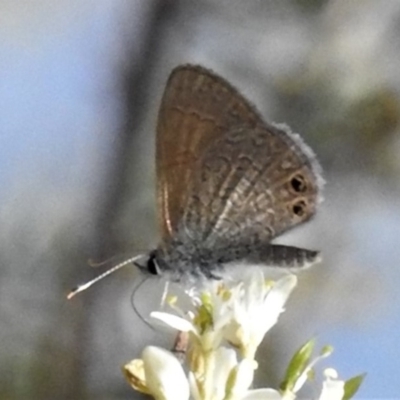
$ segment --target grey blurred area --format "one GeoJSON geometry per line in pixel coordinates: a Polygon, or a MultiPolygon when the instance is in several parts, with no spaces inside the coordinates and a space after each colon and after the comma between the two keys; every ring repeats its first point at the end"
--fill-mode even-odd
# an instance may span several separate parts
{"type": "MultiPolygon", "coordinates": [[[[400,276],[400,211],[399,66],[400,3],[396,0],[249,0],[123,0],[17,1],[5,0],[0,3],[0,263],[0,399],[126,399],[141,398],[125,383],[120,366],[136,357],[147,343],[171,347],[174,333],[151,330],[133,310],[131,295],[141,278],[135,269],[127,267],[68,302],[67,291],[78,283],[92,278],[117,261],[155,246],[159,240],[155,198],[154,138],[158,106],[170,69],[181,63],[201,64],[224,76],[255,104],[268,121],[288,123],[314,149],[324,169],[326,181],[325,200],[315,220],[276,241],[321,250],[324,262],[299,276],[299,285],[278,325],[268,335],[260,351],[256,385],[277,385],[294,350],[313,335],[322,345],[328,342],[337,347],[332,363],[344,379],[366,370],[368,377],[359,398],[396,397],[400,387],[393,377],[397,371],[400,349],[396,334],[400,327],[400,304],[397,286],[400,276]],[[97,268],[89,268],[89,260],[110,260],[97,268]]],[[[146,282],[135,294],[135,304],[143,318],[159,306],[163,281],[146,282]]]]}

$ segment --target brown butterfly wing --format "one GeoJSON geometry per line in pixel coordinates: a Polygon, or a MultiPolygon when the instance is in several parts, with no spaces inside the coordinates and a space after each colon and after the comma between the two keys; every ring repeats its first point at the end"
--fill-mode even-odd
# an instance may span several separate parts
{"type": "Polygon", "coordinates": [[[259,126],[264,126],[262,119],[252,105],[234,88],[226,81],[203,67],[190,65],[179,66],[173,70],[168,80],[161,103],[158,119],[156,147],[157,194],[162,237],[165,239],[172,235],[182,217],[187,200],[188,190],[190,186],[192,172],[207,147],[219,137],[238,126],[245,126],[250,129],[259,126]]]}
{"type": "Polygon", "coordinates": [[[268,243],[277,235],[309,219],[315,212],[319,199],[320,187],[322,183],[319,166],[309,147],[305,145],[298,135],[292,133],[286,128],[266,124],[259,128],[238,127],[222,135],[208,147],[196,166],[192,179],[183,225],[188,235],[205,248],[222,249],[235,246],[247,251],[245,246],[253,247],[254,251],[268,243]]]}

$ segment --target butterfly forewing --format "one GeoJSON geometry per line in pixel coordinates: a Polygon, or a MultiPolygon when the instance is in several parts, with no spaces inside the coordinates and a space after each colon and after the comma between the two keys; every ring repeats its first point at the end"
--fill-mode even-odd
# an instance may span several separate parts
{"type": "Polygon", "coordinates": [[[254,128],[264,125],[262,120],[252,105],[247,102],[227,81],[208,70],[199,66],[183,65],[173,70],[168,80],[161,103],[158,120],[156,146],[157,192],[160,223],[164,241],[175,232],[182,217],[187,200],[189,188],[194,186],[191,182],[192,172],[197,165],[205,150],[221,136],[239,126],[254,128]]]}

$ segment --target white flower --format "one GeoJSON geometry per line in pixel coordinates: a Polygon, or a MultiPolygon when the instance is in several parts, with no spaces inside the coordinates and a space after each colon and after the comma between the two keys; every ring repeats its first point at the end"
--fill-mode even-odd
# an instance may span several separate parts
{"type": "Polygon", "coordinates": [[[196,400],[210,399],[215,400],[222,400],[226,399],[235,400],[249,399],[253,398],[258,398],[262,395],[264,399],[282,399],[278,392],[268,389],[248,390],[253,381],[254,373],[254,361],[246,359],[244,359],[239,362],[237,360],[236,352],[232,349],[221,347],[212,353],[207,361],[207,369],[202,377],[203,385],[199,386],[199,379],[196,379],[195,373],[191,372],[189,375],[192,397],[196,400]],[[280,397],[275,397],[277,392],[280,397]]]}
{"type": "Polygon", "coordinates": [[[146,394],[151,394],[157,400],[188,400],[190,395],[189,384],[183,369],[180,363],[174,355],[168,351],[158,347],[152,346],[148,346],[142,351],[142,360],[134,360],[125,366],[124,370],[128,380],[134,388],[146,394]]]}
{"type": "Polygon", "coordinates": [[[325,378],[319,400],[342,400],[345,392],[344,391],[345,382],[343,380],[339,380],[337,372],[334,369],[330,368],[324,371],[325,378]]]}
{"type": "MultiPolygon", "coordinates": [[[[183,312],[170,301],[170,305],[178,315],[164,312],[152,312],[151,317],[180,332],[184,332],[187,339],[186,366],[189,371],[187,377],[179,361],[171,352],[152,346],[146,347],[142,354],[142,359],[132,361],[124,367],[125,374],[130,384],[138,391],[151,395],[157,400],[260,400],[295,400],[298,393],[308,379],[314,375],[314,367],[317,362],[331,354],[333,350],[331,346],[324,346],[318,356],[312,359],[316,340],[311,339],[297,350],[287,368],[286,374],[278,390],[270,388],[250,389],[257,365],[254,357],[257,349],[265,335],[277,321],[291,292],[297,284],[297,278],[293,275],[288,274],[275,281],[266,281],[261,270],[254,270],[240,282],[213,281],[197,296],[192,289],[190,296],[195,311],[183,312]]],[[[327,368],[321,392],[318,400],[342,400],[345,394],[350,396],[356,392],[363,379],[361,375],[353,378],[346,382],[338,379],[336,371],[327,368]]]]}
{"type": "Polygon", "coordinates": [[[222,400],[226,398],[226,393],[228,381],[231,373],[237,365],[237,358],[234,350],[225,347],[221,347],[211,353],[207,360],[207,368],[201,378],[204,383],[200,389],[199,384],[199,379],[197,379],[195,372],[191,372],[189,377],[192,395],[194,399],[198,400],[206,398],[207,399],[222,400]],[[202,391],[203,397],[200,394],[202,391]]]}
{"type": "MultiPolygon", "coordinates": [[[[196,309],[196,314],[190,313],[186,313],[187,317],[181,317],[174,314],[163,312],[152,312],[150,316],[170,327],[183,332],[190,332],[205,352],[217,349],[220,346],[223,339],[224,327],[231,322],[233,305],[232,306],[231,294],[228,288],[219,282],[213,281],[209,287],[209,290],[205,291],[199,295],[195,295],[193,291],[189,294],[193,305],[196,309]]],[[[186,314],[174,307],[182,315],[186,314]]]]}
{"type": "Polygon", "coordinates": [[[249,274],[247,279],[242,282],[232,284],[216,282],[212,283],[207,290],[197,297],[192,295],[192,301],[198,311],[196,316],[189,314],[187,319],[171,314],[163,312],[151,312],[152,317],[179,331],[190,332],[200,341],[204,351],[215,349],[220,345],[224,338],[240,349],[244,357],[253,359],[256,350],[266,333],[277,321],[279,316],[284,310],[284,306],[291,292],[297,284],[297,278],[293,275],[287,275],[274,282],[266,282],[262,270],[258,269],[249,274]]]}
{"type": "Polygon", "coordinates": [[[230,342],[240,348],[243,357],[254,358],[255,352],[268,330],[276,324],[279,316],[284,310],[284,306],[291,292],[297,284],[297,278],[293,275],[287,275],[275,282],[266,282],[263,274],[260,270],[256,270],[249,279],[239,284],[236,288],[232,289],[233,309],[233,314],[230,324],[226,326],[224,334],[225,338],[230,342]]]}

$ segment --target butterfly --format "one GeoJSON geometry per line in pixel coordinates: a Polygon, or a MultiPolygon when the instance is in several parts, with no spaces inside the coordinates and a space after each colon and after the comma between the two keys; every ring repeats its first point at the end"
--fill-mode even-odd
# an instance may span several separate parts
{"type": "Polygon", "coordinates": [[[159,247],[151,252],[144,269],[153,274],[170,274],[173,280],[180,280],[182,276],[216,278],[233,264],[302,268],[319,260],[319,252],[287,246],[270,244],[272,239],[291,228],[310,219],[315,213],[317,205],[321,200],[320,192],[322,184],[321,169],[312,151],[299,136],[293,133],[285,126],[266,123],[254,107],[227,81],[206,68],[192,65],[181,65],[171,72],[162,98],[157,125],[156,152],[157,192],[161,239],[159,247]]]}
{"type": "MultiPolygon", "coordinates": [[[[175,68],[169,76],[161,102],[157,125],[156,148],[156,169],[158,212],[161,240],[157,248],[144,255],[140,255],[119,264],[86,285],[90,285],[113,271],[133,262],[145,273],[168,276],[173,282],[188,279],[218,279],[238,266],[243,269],[249,266],[272,266],[290,269],[307,267],[320,259],[319,252],[270,242],[280,234],[308,220],[314,215],[321,200],[321,191],[323,180],[320,167],[313,152],[297,134],[291,132],[287,126],[267,123],[251,103],[247,100],[226,80],[208,69],[194,65],[182,65],[175,68]]],[[[72,291],[72,295],[87,288],[83,285],[72,291]]]]}

